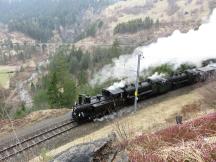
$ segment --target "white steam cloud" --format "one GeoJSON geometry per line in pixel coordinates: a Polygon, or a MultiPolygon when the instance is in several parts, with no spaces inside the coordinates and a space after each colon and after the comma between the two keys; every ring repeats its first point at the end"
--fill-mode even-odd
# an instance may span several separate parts
{"type": "Polygon", "coordinates": [[[211,58],[216,58],[216,11],[215,9],[208,23],[201,26],[198,31],[191,30],[187,33],[180,33],[179,31],[175,31],[170,37],[157,39],[159,41],[148,46],[139,47],[135,50],[133,54],[121,56],[117,59],[114,59],[112,64],[106,66],[94,76],[94,79],[90,82],[93,84],[98,82],[100,83],[104,82],[108,79],[117,79],[121,80],[123,78],[130,81],[135,80],[136,73],[137,59],[137,52],[141,51],[144,57],[141,61],[141,66],[140,70],[142,71],[149,68],[149,67],[158,65],[166,63],[172,63],[178,66],[183,63],[189,62],[194,64],[199,65],[203,60],[211,58]]]}
{"type": "Polygon", "coordinates": [[[107,90],[115,90],[117,88],[123,88],[126,84],[126,83],[123,79],[122,81],[114,83],[113,85],[107,88],[107,90]]]}
{"type": "Polygon", "coordinates": [[[154,80],[159,79],[165,76],[165,74],[159,74],[157,71],[156,73],[149,77],[149,79],[150,79],[154,80]]]}

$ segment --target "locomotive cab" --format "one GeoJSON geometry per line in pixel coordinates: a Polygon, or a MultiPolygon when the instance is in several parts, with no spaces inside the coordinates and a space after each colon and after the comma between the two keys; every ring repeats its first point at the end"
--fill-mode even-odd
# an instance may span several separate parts
{"type": "Polygon", "coordinates": [[[82,95],[79,95],[78,100],[79,105],[84,104],[92,103],[91,102],[91,97],[88,96],[84,94],[80,94],[82,95]]]}
{"type": "Polygon", "coordinates": [[[102,95],[108,98],[121,98],[124,92],[122,89],[118,88],[110,90],[108,89],[103,89],[102,91],[102,95]]]}

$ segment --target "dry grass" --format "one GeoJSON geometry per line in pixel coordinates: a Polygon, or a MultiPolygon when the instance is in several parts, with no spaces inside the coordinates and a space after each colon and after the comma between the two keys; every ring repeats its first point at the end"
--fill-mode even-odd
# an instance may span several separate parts
{"type": "Polygon", "coordinates": [[[134,134],[133,130],[135,129],[132,128],[133,124],[128,122],[124,122],[120,120],[116,120],[115,122],[114,120],[113,127],[113,131],[116,132],[117,135],[119,139],[121,139],[123,141],[129,140],[134,134]]]}
{"type": "Polygon", "coordinates": [[[202,88],[199,90],[199,93],[202,95],[203,99],[203,100],[206,104],[215,108],[216,106],[216,82],[214,78],[214,81],[211,82],[207,84],[202,88]]]}
{"type": "Polygon", "coordinates": [[[131,161],[134,162],[147,162],[151,161],[155,162],[174,161],[178,162],[179,161],[184,161],[207,162],[211,162],[216,160],[216,140],[211,143],[204,140],[212,136],[216,136],[216,113],[211,114],[190,122],[188,122],[182,125],[178,125],[161,130],[151,134],[144,134],[133,139],[123,144],[126,144],[126,148],[131,161]],[[187,142],[187,144],[184,143],[187,142]]]}
{"type": "Polygon", "coordinates": [[[16,71],[16,68],[18,67],[12,66],[0,66],[0,86],[3,86],[1,87],[8,89],[9,87],[9,85],[10,77],[14,76],[13,75],[13,73],[6,73],[9,72],[16,71]]]}
{"type": "Polygon", "coordinates": [[[106,21],[112,20],[116,20],[114,21],[108,22],[112,27],[113,28],[116,24],[139,18],[143,18],[147,16],[149,16],[156,20],[156,19],[160,19],[160,21],[169,22],[173,20],[182,21],[201,19],[205,15],[207,16],[209,12],[208,9],[208,1],[203,1],[203,3],[199,5],[196,4],[196,0],[192,0],[192,2],[188,3],[182,0],[178,0],[177,3],[178,8],[181,8],[174,14],[170,15],[169,16],[167,12],[169,8],[168,6],[168,2],[166,0],[162,1],[158,1],[152,4],[150,8],[145,5],[147,1],[139,0],[131,0],[129,1],[122,1],[111,6],[106,9],[102,14],[105,18],[106,21]],[[184,15],[184,12],[194,12],[197,10],[196,16],[192,15],[193,14],[184,15]],[[118,15],[121,13],[121,16],[118,15]],[[142,10],[139,9],[141,8],[142,10]],[[113,18],[115,17],[116,19],[113,18]]]}
{"type": "Polygon", "coordinates": [[[167,159],[170,161],[187,161],[206,162],[210,162],[216,160],[215,152],[216,150],[216,144],[207,143],[207,142],[201,139],[201,140],[198,141],[193,143],[186,143],[186,144],[183,142],[178,145],[180,146],[175,146],[168,149],[163,150],[160,152],[163,156],[163,159],[167,159]]]}
{"type": "Polygon", "coordinates": [[[193,113],[201,111],[201,103],[202,105],[201,101],[197,101],[195,102],[194,102],[190,104],[184,105],[182,108],[181,113],[184,117],[185,118],[189,118],[189,115],[193,113]]]}
{"type": "MultiPolygon", "coordinates": [[[[55,117],[57,117],[71,111],[70,109],[54,109],[52,110],[42,110],[35,112],[33,112],[28,115],[22,119],[18,119],[12,120],[13,124],[16,129],[20,129],[25,127],[31,124],[33,124],[43,120],[55,117]]],[[[5,134],[12,131],[11,123],[10,120],[0,120],[0,137],[3,134],[5,134]]]]}

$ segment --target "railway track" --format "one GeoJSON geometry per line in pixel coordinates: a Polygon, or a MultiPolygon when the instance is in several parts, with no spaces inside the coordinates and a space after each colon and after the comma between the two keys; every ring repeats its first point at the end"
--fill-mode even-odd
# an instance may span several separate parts
{"type": "Polygon", "coordinates": [[[9,143],[4,146],[0,148],[0,162],[3,161],[5,161],[18,155],[42,143],[60,135],[69,131],[76,127],[78,127],[78,124],[72,120],[67,120],[61,124],[52,128],[46,129],[41,130],[36,133],[31,135],[32,136],[25,137],[18,142],[14,144],[9,143]]]}

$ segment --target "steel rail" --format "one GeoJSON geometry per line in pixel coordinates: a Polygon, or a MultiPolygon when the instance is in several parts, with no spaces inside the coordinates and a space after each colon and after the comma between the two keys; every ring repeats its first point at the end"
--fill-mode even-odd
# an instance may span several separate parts
{"type": "Polygon", "coordinates": [[[1,150],[0,151],[0,161],[4,161],[18,154],[23,152],[24,151],[29,149],[43,142],[50,140],[50,139],[62,134],[68,131],[73,129],[74,128],[78,127],[78,124],[72,120],[72,121],[67,122],[62,124],[58,126],[44,131],[44,130],[38,134],[31,136],[25,139],[24,139],[18,143],[11,145],[10,146],[5,148],[1,150]],[[22,145],[25,143],[27,143],[27,145],[28,146],[24,147],[22,145]],[[20,148],[16,150],[15,148],[17,147],[18,148],[20,146],[22,146],[22,148],[20,150],[20,148]],[[71,124],[76,124],[67,128],[65,127],[69,126],[71,124]],[[67,129],[60,130],[62,129],[62,128],[66,128],[67,129]],[[61,131],[55,132],[58,130],[59,130],[61,131]],[[10,153],[11,149],[13,151],[10,153]],[[30,143],[32,144],[28,144],[28,143],[32,142],[30,143]],[[34,140],[39,139],[36,141],[34,140]],[[4,152],[5,154],[5,155],[3,154],[4,152]],[[43,138],[38,138],[41,137],[43,138]]]}

